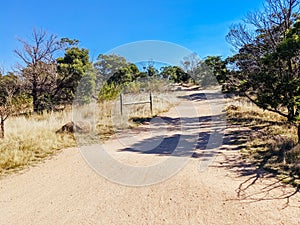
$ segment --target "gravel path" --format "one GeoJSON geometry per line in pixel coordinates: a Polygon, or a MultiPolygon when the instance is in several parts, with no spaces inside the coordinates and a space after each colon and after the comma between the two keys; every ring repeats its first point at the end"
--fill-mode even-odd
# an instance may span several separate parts
{"type": "Polygon", "coordinates": [[[20,173],[7,176],[0,180],[0,224],[128,224],[132,225],[139,224],[193,224],[300,224],[300,196],[293,188],[284,186],[271,176],[244,163],[240,160],[238,151],[229,145],[233,132],[242,129],[230,127],[225,128],[223,111],[224,103],[217,94],[211,93],[206,96],[198,92],[189,92],[180,105],[150,122],[138,128],[120,133],[101,146],[108,156],[107,160],[99,159],[98,147],[85,147],[80,150],[74,148],[64,150],[52,159],[28,169],[20,173]],[[217,149],[223,131],[225,132],[224,145],[217,149]],[[170,150],[179,146],[179,150],[174,155],[170,150]],[[191,107],[197,112],[197,116],[193,118],[191,107]],[[182,144],[178,141],[184,136],[182,144]],[[129,168],[130,174],[123,168],[129,168]],[[191,146],[197,147],[193,152],[191,146]]]}

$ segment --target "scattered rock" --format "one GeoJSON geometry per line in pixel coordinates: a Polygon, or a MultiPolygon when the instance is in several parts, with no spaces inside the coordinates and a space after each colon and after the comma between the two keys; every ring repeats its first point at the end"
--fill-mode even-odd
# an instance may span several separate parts
{"type": "Polygon", "coordinates": [[[241,110],[241,107],[233,105],[231,105],[227,107],[227,110],[231,110],[236,111],[241,110]]]}
{"type": "Polygon", "coordinates": [[[86,122],[79,121],[75,123],[76,122],[71,121],[64,125],[58,130],[57,129],[56,133],[76,133],[74,132],[83,133],[89,133],[91,130],[90,124],[86,122]]]}

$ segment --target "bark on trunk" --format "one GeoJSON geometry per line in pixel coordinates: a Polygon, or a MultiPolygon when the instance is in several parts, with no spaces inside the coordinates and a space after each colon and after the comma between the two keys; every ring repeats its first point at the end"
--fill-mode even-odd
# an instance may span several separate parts
{"type": "Polygon", "coordinates": [[[296,126],[298,126],[297,132],[298,140],[298,144],[300,144],[300,123],[296,126]]]}
{"type": "Polygon", "coordinates": [[[37,112],[38,110],[38,104],[37,89],[37,85],[34,81],[32,90],[33,104],[34,112],[37,112]]]}
{"type": "Polygon", "coordinates": [[[3,139],[5,135],[4,121],[4,120],[5,119],[1,118],[1,131],[0,138],[2,138],[3,139]]]}

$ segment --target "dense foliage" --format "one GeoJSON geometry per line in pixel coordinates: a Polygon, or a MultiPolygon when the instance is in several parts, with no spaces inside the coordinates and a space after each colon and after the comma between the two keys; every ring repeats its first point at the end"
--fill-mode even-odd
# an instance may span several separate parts
{"type": "Polygon", "coordinates": [[[230,31],[227,37],[234,47],[239,50],[237,54],[227,60],[232,68],[228,81],[229,85],[235,89],[240,94],[246,97],[263,109],[275,112],[285,117],[291,122],[295,122],[299,120],[300,110],[300,93],[299,60],[300,53],[299,36],[299,14],[297,13],[299,9],[299,2],[295,0],[269,0],[262,11],[249,14],[245,20],[244,24],[234,25],[230,31]]]}

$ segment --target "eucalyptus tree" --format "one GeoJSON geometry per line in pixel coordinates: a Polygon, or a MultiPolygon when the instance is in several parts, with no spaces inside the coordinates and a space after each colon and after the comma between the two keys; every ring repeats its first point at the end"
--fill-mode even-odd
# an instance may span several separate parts
{"type": "MultiPolygon", "coordinates": [[[[227,81],[229,85],[235,89],[240,94],[244,96],[261,108],[277,113],[287,118],[288,121],[295,124],[299,124],[300,118],[300,54],[300,28],[299,5],[299,0],[267,0],[263,10],[251,13],[245,18],[242,24],[233,25],[227,37],[227,39],[239,53],[227,59],[232,69],[227,81]]],[[[300,126],[298,126],[298,142],[300,142],[300,126]]]]}

